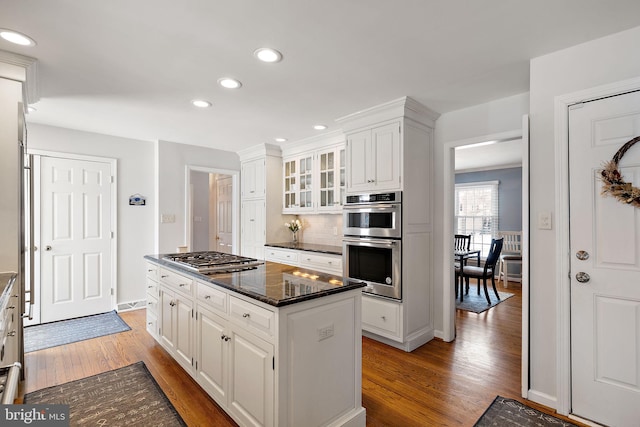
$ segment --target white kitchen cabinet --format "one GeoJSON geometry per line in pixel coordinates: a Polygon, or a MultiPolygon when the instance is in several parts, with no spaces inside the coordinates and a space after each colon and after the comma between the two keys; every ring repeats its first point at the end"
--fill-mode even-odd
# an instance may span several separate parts
{"type": "Polygon", "coordinates": [[[193,367],[193,302],[176,292],[172,291],[161,285],[161,321],[160,334],[161,343],[185,369],[190,372],[193,367]]]}
{"type": "Polygon", "coordinates": [[[316,209],[320,212],[341,212],[346,186],[346,151],[344,145],[339,146],[317,151],[317,158],[317,202],[316,209]]]}
{"type": "Polygon", "coordinates": [[[379,191],[401,190],[401,149],[400,132],[401,126],[400,122],[393,122],[388,124],[367,129],[348,135],[346,148],[347,158],[347,193],[379,191]]]}
{"type": "Polygon", "coordinates": [[[147,299],[146,322],[146,329],[154,338],[158,339],[158,315],[160,311],[159,302],[159,298],[158,269],[157,265],[150,263],[146,263],[146,295],[147,299]]]}
{"type": "Polygon", "coordinates": [[[241,170],[241,198],[246,199],[263,198],[266,194],[265,169],[265,158],[260,158],[242,163],[241,170]]]}
{"type": "Polygon", "coordinates": [[[229,409],[242,426],[274,426],[274,397],[275,393],[274,378],[275,367],[274,362],[274,345],[259,338],[239,327],[232,324],[230,328],[229,353],[230,366],[229,409]]]}
{"type": "Polygon", "coordinates": [[[340,276],[343,274],[342,263],[342,255],[322,253],[302,250],[289,249],[270,247],[265,247],[265,260],[273,262],[281,263],[293,266],[306,268],[323,272],[329,274],[340,276]]]}
{"type": "Polygon", "coordinates": [[[433,276],[434,266],[434,254],[437,250],[434,246],[435,223],[433,208],[435,199],[434,179],[434,134],[435,122],[439,115],[410,97],[404,97],[336,119],[347,137],[347,195],[360,193],[402,191],[402,252],[401,257],[402,301],[390,301],[363,295],[363,334],[406,351],[411,351],[435,337],[434,315],[438,302],[433,300],[434,290],[437,285],[433,276]]]}
{"type": "Polygon", "coordinates": [[[283,171],[282,176],[283,194],[282,213],[289,214],[340,213],[345,192],[347,164],[344,137],[343,132],[333,132],[327,134],[291,143],[283,148],[283,171]]]}
{"type": "Polygon", "coordinates": [[[266,201],[263,199],[257,199],[255,200],[247,200],[242,202],[241,240],[243,249],[242,254],[249,257],[260,259],[264,259],[265,229],[265,215],[266,201]]]}
{"type": "Polygon", "coordinates": [[[312,152],[303,155],[290,158],[283,159],[283,180],[284,184],[283,193],[283,213],[299,213],[312,212],[314,208],[313,198],[315,183],[314,164],[315,156],[312,152]]]}
{"type": "Polygon", "coordinates": [[[269,144],[262,144],[240,151],[242,192],[240,210],[241,208],[241,242],[240,255],[261,259],[264,258],[264,244],[268,241],[274,242],[286,240],[289,236],[283,225],[286,221],[282,214],[282,159],[280,147],[269,144]]]}
{"type": "Polygon", "coordinates": [[[195,373],[197,382],[218,402],[226,406],[228,402],[229,375],[228,358],[228,343],[230,334],[227,330],[227,323],[225,319],[200,305],[198,305],[196,317],[196,340],[197,345],[195,373]]]}

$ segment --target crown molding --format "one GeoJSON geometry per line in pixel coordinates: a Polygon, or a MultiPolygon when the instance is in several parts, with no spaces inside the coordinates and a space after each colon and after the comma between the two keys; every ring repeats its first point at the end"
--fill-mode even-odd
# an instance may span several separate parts
{"type": "Polygon", "coordinates": [[[263,143],[238,151],[237,153],[241,161],[253,160],[254,159],[265,156],[272,156],[281,157],[282,153],[281,148],[277,145],[267,143],[263,143]]]}
{"type": "Polygon", "coordinates": [[[23,97],[26,105],[35,103],[40,100],[39,91],[38,61],[34,58],[2,50],[0,50],[0,77],[6,78],[23,82],[23,97]]]}

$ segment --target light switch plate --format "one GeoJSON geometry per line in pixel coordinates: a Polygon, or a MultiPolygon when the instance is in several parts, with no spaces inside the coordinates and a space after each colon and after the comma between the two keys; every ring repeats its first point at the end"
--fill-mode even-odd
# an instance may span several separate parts
{"type": "Polygon", "coordinates": [[[163,223],[175,223],[175,215],[173,214],[162,214],[161,217],[160,222],[163,223]]]}
{"type": "Polygon", "coordinates": [[[551,230],[552,228],[552,221],[551,212],[548,211],[538,212],[538,229],[545,230],[551,230]]]}

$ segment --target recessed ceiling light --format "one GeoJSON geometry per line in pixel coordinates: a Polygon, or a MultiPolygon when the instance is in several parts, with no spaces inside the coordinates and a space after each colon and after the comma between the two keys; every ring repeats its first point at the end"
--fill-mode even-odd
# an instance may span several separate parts
{"type": "Polygon", "coordinates": [[[207,108],[211,106],[212,105],[210,102],[203,100],[196,99],[191,101],[194,106],[201,108],[207,108]]]}
{"type": "Polygon", "coordinates": [[[241,82],[235,79],[224,77],[226,78],[222,78],[218,79],[218,84],[223,87],[229,89],[236,89],[241,87],[242,86],[241,82]]]}
{"type": "Polygon", "coordinates": [[[283,138],[279,137],[274,139],[276,140],[274,141],[279,142],[286,142],[287,140],[287,138],[283,138]]]}
{"type": "Polygon", "coordinates": [[[313,128],[316,130],[323,130],[327,129],[327,126],[322,124],[318,124],[313,126],[313,128]]]}
{"type": "Polygon", "coordinates": [[[33,46],[37,43],[31,38],[21,33],[12,30],[6,29],[0,29],[0,37],[12,43],[24,46],[33,46]]]}
{"type": "Polygon", "coordinates": [[[254,52],[254,56],[255,56],[260,60],[264,62],[271,63],[278,62],[282,60],[282,54],[278,51],[274,49],[268,48],[259,48],[254,52]]]}

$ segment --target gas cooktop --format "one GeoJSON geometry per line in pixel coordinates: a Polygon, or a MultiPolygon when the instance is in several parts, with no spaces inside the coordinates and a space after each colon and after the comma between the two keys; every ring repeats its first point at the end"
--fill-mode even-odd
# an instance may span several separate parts
{"type": "Polygon", "coordinates": [[[180,266],[187,269],[201,273],[207,273],[211,274],[218,273],[226,273],[254,269],[263,264],[263,262],[256,259],[232,254],[212,251],[205,251],[201,252],[196,252],[169,254],[163,256],[163,260],[180,266]]]}

